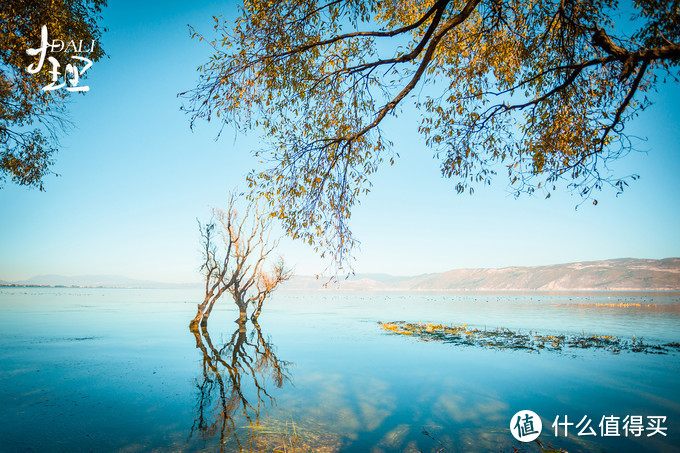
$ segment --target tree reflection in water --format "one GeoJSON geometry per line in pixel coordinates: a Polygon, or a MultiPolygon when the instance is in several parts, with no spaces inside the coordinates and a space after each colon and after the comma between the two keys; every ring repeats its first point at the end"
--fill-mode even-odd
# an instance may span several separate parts
{"type": "Polygon", "coordinates": [[[190,437],[199,432],[203,440],[210,440],[219,435],[220,451],[231,451],[237,448],[240,451],[257,451],[270,448],[265,445],[267,436],[262,436],[260,417],[267,414],[267,407],[276,407],[276,400],[270,393],[272,386],[280,388],[290,379],[288,372],[291,363],[279,359],[274,352],[274,346],[264,337],[258,324],[254,323],[248,335],[246,324],[240,324],[227,343],[218,347],[214,345],[206,328],[191,330],[195,337],[197,347],[202,353],[202,376],[197,378],[198,400],[195,417],[190,437]]]}

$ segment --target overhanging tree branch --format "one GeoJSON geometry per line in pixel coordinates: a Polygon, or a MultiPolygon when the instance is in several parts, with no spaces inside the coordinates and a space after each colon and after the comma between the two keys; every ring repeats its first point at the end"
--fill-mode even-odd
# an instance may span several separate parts
{"type": "Polygon", "coordinates": [[[269,148],[256,152],[266,168],[255,170],[247,177],[253,196],[263,196],[290,236],[310,243],[324,256],[327,252],[338,267],[346,265],[356,242],[348,225],[353,205],[371,189],[370,177],[386,161],[393,162],[392,145],[383,129],[388,114],[398,115],[398,108],[420,87],[415,106],[421,114],[420,132],[441,162],[442,175],[455,179],[459,193],[477,184],[489,184],[501,168],[506,167],[510,186],[517,193],[556,190],[560,179],[586,197],[609,182],[621,189],[626,181],[611,175],[606,163],[625,154],[633,142],[624,134],[624,125],[650,102],[637,96],[656,83],[656,71],[677,72],[680,55],[680,30],[668,5],[637,2],[632,11],[621,11],[614,0],[533,0],[529,4],[519,0],[489,0],[367,3],[353,11],[357,4],[349,1],[287,3],[279,8],[261,0],[251,0],[235,28],[224,25],[221,50],[201,69],[202,81],[195,90],[186,93],[191,121],[218,115],[222,122],[246,130],[256,130],[268,138],[269,148]],[[612,22],[630,14],[633,38],[615,34],[612,22]],[[396,42],[391,58],[385,54],[391,42],[396,42]]]}

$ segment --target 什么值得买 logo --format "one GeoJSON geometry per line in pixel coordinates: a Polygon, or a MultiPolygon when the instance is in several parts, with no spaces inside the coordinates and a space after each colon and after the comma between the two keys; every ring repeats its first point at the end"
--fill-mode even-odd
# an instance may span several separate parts
{"type": "MultiPolygon", "coordinates": [[[[580,437],[649,437],[656,436],[667,437],[668,428],[665,424],[668,417],[661,415],[602,415],[598,423],[585,414],[577,423],[578,418],[571,420],[567,414],[563,416],[557,415],[552,425],[555,437],[566,437],[570,435],[580,437]],[[599,430],[594,427],[599,426],[599,430]]],[[[522,410],[512,416],[510,423],[510,429],[514,438],[521,442],[530,442],[536,439],[541,433],[543,425],[541,419],[534,411],[522,410]]]]}
{"type": "Polygon", "coordinates": [[[511,417],[510,427],[512,435],[520,442],[530,442],[536,439],[541,434],[542,428],[542,422],[539,416],[535,412],[528,410],[522,410],[514,414],[512,418],[511,417]]]}
{"type": "Polygon", "coordinates": [[[35,74],[41,71],[46,61],[51,65],[51,82],[43,87],[42,90],[47,91],[57,90],[63,88],[70,92],[86,92],[90,90],[89,86],[83,86],[79,85],[81,76],[92,66],[92,60],[81,55],[71,55],[72,62],[66,64],[63,74],[60,72],[61,65],[58,59],[47,53],[54,54],[65,52],[81,54],[89,54],[94,50],[96,43],[94,40],[85,46],[82,40],[76,41],[49,40],[47,28],[44,24],[41,28],[41,40],[40,47],[27,49],[26,53],[31,56],[37,56],[38,62],[30,65],[26,68],[27,72],[35,74]],[[58,84],[62,75],[64,80],[58,84]]]}

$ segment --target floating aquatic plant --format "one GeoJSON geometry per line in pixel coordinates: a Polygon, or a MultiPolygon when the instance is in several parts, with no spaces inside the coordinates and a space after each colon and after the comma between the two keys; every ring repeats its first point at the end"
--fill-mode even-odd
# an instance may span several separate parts
{"type": "Polygon", "coordinates": [[[412,336],[424,341],[441,341],[461,345],[486,347],[496,349],[509,349],[533,351],[539,352],[544,350],[555,351],[561,351],[568,348],[595,349],[601,349],[616,354],[624,351],[663,354],[680,351],[680,343],[675,342],[671,343],[659,344],[644,343],[642,336],[639,340],[635,336],[630,340],[622,339],[617,336],[606,335],[566,334],[542,334],[532,331],[524,333],[500,327],[490,330],[469,327],[465,324],[459,325],[448,325],[428,323],[409,323],[402,321],[384,323],[378,322],[387,333],[412,336]]]}
{"type": "Polygon", "coordinates": [[[659,306],[656,304],[627,303],[567,303],[563,304],[558,302],[557,306],[583,307],[596,307],[619,308],[653,308],[659,306]]]}

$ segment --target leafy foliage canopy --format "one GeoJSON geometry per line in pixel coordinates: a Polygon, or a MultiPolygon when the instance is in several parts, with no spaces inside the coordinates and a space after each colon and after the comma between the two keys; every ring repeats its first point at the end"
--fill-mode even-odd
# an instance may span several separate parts
{"type": "Polygon", "coordinates": [[[214,54],[199,70],[202,78],[195,89],[184,93],[192,122],[216,117],[243,130],[262,130],[271,147],[257,153],[271,164],[263,171],[255,171],[248,177],[255,194],[264,196],[291,236],[305,239],[342,266],[355,243],[348,225],[352,208],[371,187],[370,177],[384,161],[394,162],[392,144],[381,128],[387,115],[398,115],[401,105],[413,101],[421,116],[419,130],[440,161],[442,175],[453,179],[458,192],[472,191],[476,184],[488,184],[499,171],[506,173],[516,194],[541,190],[548,197],[561,180],[587,198],[607,184],[623,191],[629,177],[612,175],[606,164],[626,153],[633,146],[623,126],[650,103],[646,93],[667,77],[677,81],[680,52],[679,0],[637,0],[623,7],[615,0],[325,0],[286,0],[282,1],[246,0],[235,23],[215,16],[214,54]]]}

